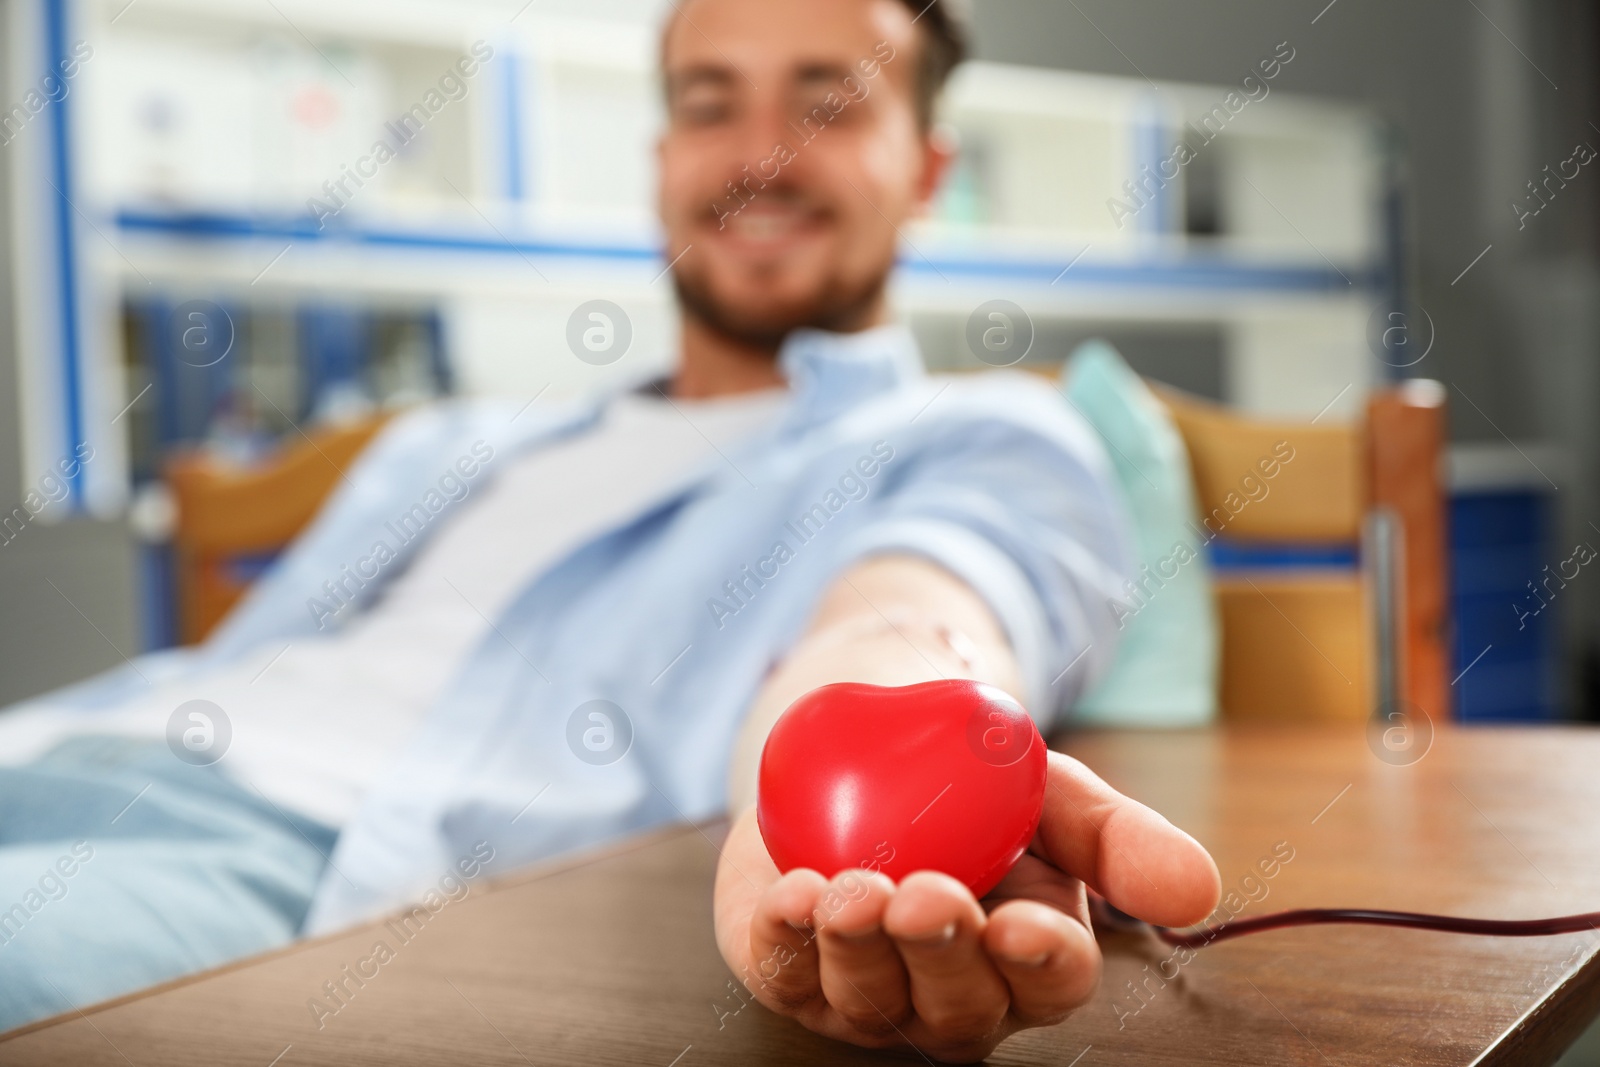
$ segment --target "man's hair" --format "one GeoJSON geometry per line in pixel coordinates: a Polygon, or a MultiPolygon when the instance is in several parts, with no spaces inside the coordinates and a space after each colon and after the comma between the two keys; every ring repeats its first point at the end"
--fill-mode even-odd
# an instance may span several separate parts
{"type": "Polygon", "coordinates": [[[901,0],[911,10],[921,31],[922,44],[914,88],[918,118],[924,129],[931,127],[937,102],[953,70],[967,57],[969,49],[964,0],[901,0]]]}
{"type": "MultiPolygon", "coordinates": [[[[913,83],[914,100],[918,120],[924,131],[931,127],[937,102],[952,72],[968,55],[966,0],[900,0],[912,12],[920,33],[919,65],[913,83]]],[[[665,56],[666,38],[664,33],[661,39],[662,60],[665,56]]],[[[677,7],[674,3],[672,19],[678,17],[677,7]]]]}

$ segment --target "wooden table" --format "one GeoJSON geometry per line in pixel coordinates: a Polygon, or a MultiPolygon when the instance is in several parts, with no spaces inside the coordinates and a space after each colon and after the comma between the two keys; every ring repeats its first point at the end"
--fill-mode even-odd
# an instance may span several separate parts
{"type": "MultiPolygon", "coordinates": [[[[200,1064],[577,1064],[660,1065],[903,1062],[828,1042],[739,999],[712,942],[709,893],[721,829],[678,827],[589,859],[512,878],[446,907],[320,1027],[307,1002],[390,933],[380,926],[359,929],[38,1025],[0,1041],[0,1064],[200,1064]]],[[[1420,763],[1394,767],[1373,756],[1362,733],[1345,729],[1228,729],[1186,733],[1104,733],[1066,737],[1065,746],[1121,788],[1161,809],[1214,850],[1227,889],[1254,896],[1243,915],[1297,906],[1352,905],[1497,917],[1536,917],[1600,909],[1600,732],[1572,729],[1442,731],[1420,763]],[[1294,857],[1265,879],[1256,865],[1275,850],[1294,857]]],[[[1552,1062],[1600,1009],[1600,934],[1502,940],[1362,927],[1324,927],[1267,933],[1208,948],[1179,969],[1167,948],[1144,936],[1107,935],[1107,974],[1096,999],[1061,1026],[1012,1037],[990,1061],[1004,1064],[1539,1064],[1552,1062]]]]}

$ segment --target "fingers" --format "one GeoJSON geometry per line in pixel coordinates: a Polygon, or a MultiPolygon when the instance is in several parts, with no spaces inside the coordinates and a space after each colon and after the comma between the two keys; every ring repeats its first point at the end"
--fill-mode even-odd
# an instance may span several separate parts
{"type": "Polygon", "coordinates": [[[1213,860],[1201,845],[1151,809],[1117,792],[1077,761],[1053,751],[1049,755],[1045,807],[1035,844],[1054,865],[1089,884],[1120,910],[1151,923],[1176,927],[1199,922],[1214,909],[1220,894],[1220,878],[1213,860]]]}
{"type": "Polygon", "coordinates": [[[1090,928],[1052,907],[1036,901],[1019,899],[1006,902],[990,913],[982,943],[1009,986],[1012,1013],[1023,1026],[1049,1025],[1059,1021],[1093,994],[1099,978],[1101,958],[1090,928]]]}
{"type": "Polygon", "coordinates": [[[906,970],[893,940],[883,931],[883,913],[896,888],[884,874],[854,870],[841,873],[828,883],[811,915],[817,936],[822,991],[828,1002],[845,1021],[858,1030],[877,1037],[893,1034],[896,1026],[910,1016],[911,1006],[906,970]]]}
{"type": "Polygon", "coordinates": [[[1101,959],[1085,920],[1082,886],[1034,857],[1026,857],[1009,881],[1019,896],[1001,902],[989,916],[960,881],[928,870],[909,875],[897,886],[881,874],[850,870],[829,881],[813,870],[795,870],[773,882],[757,899],[749,921],[749,962],[740,978],[765,1004],[818,1030],[868,1045],[911,1039],[943,1059],[980,1058],[1016,1026],[1047,1025],[1059,1020],[1093,994],[1101,959]],[[1036,892],[1050,901],[1027,899],[1036,892]]]}
{"type": "Polygon", "coordinates": [[[987,918],[969,890],[954,878],[935,872],[921,870],[903,879],[884,912],[884,928],[894,940],[908,971],[911,1001],[924,1031],[942,1046],[953,1048],[983,1044],[1005,1021],[1009,999],[1008,986],[982,945],[987,918]]]}
{"type": "Polygon", "coordinates": [[[815,940],[807,935],[814,911],[827,883],[817,871],[796,869],[781,878],[760,894],[751,917],[749,932],[750,961],[745,973],[736,976],[772,1009],[793,1015],[820,998],[819,961],[815,940]]]}

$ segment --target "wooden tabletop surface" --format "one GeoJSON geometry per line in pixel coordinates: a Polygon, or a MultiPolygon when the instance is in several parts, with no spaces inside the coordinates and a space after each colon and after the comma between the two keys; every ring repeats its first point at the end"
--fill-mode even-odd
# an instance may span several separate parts
{"type": "MultiPolygon", "coordinates": [[[[830,1043],[739,999],[713,944],[709,893],[722,829],[677,827],[589,859],[512,878],[447,906],[406,944],[381,925],[363,928],[37,1025],[0,1042],[0,1063],[93,1065],[532,1064],[702,1065],[906,1062],[830,1043]],[[307,1003],[381,940],[392,942],[394,956],[333,1015],[317,1019],[307,1003]]],[[[1442,730],[1420,762],[1395,766],[1376,757],[1360,731],[1255,728],[1173,733],[1102,733],[1068,736],[1062,745],[1122,789],[1160,809],[1210,847],[1243,915],[1304,906],[1358,906],[1518,919],[1600,909],[1600,730],[1442,730]]],[[[990,1060],[1000,1064],[1539,1064],[1552,1062],[1600,1010],[1600,933],[1503,940],[1364,927],[1322,927],[1265,933],[1208,948],[1180,967],[1169,949],[1145,935],[1108,934],[1106,975],[1097,998],[1059,1027],[1013,1036],[990,1060]]]]}

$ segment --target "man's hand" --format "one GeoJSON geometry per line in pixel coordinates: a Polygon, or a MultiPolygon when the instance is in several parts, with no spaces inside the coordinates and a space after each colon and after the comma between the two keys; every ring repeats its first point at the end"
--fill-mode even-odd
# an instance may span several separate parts
{"type": "Polygon", "coordinates": [[[900,686],[942,677],[970,677],[1015,693],[1022,690],[1021,672],[1006,635],[984,600],[948,571],[919,557],[885,556],[866,559],[829,587],[805,636],[769,677],[746,720],[730,768],[730,795],[736,815],[716,878],[715,921],[719,950],[736,977],[767,1007],[827,1036],[874,1048],[912,1048],[933,1059],[980,1060],[1013,1031],[1057,1022],[1092,995],[1101,966],[1087,911],[1085,884],[1126,913],[1160,925],[1180,926],[1198,922],[1216,907],[1220,882],[1215,865],[1200,845],[1149,809],[1117,793],[1075,760],[1051,752],[1043,814],[1030,850],[982,902],[957,880],[937,872],[913,872],[896,885],[883,875],[855,869],[828,880],[813,870],[776,871],[753,817],[760,752],[774,721],[795,699],[819,685],[847,681],[900,686]]]}
{"type": "Polygon", "coordinates": [[[1093,995],[1102,962],[1087,915],[1086,884],[1129,915],[1160,925],[1181,926],[1202,921],[1216,906],[1221,883],[1214,862],[1199,844],[1150,809],[1118,793],[1073,759],[1051,752],[1043,817],[1029,851],[990,895],[979,901],[956,879],[931,871],[912,873],[897,886],[882,874],[853,869],[830,879],[804,868],[780,875],[764,846],[751,808],[736,819],[724,848],[715,889],[715,922],[719,949],[732,972],[764,1005],[826,1036],[873,1048],[913,1048],[931,1059],[978,1061],[1016,1030],[1058,1022],[1093,995]]]}

